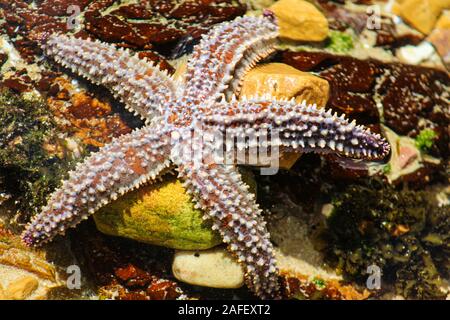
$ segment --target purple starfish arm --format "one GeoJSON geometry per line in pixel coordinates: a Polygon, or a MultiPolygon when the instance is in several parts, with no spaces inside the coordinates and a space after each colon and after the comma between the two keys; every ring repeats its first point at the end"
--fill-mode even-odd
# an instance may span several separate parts
{"type": "MultiPolygon", "coordinates": [[[[269,134],[277,133],[277,137],[267,140],[268,147],[285,147],[303,152],[333,153],[347,157],[368,160],[380,160],[386,157],[390,151],[390,146],[387,141],[378,134],[372,132],[368,129],[351,122],[343,115],[339,116],[330,110],[318,108],[314,105],[299,104],[295,100],[285,101],[263,98],[238,100],[234,99],[229,102],[222,102],[216,103],[209,113],[205,114],[201,118],[205,126],[211,130],[218,130],[225,133],[229,136],[245,137],[254,134],[259,130],[267,130],[269,134]]],[[[252,147],[246,142],[245,148],[252,147]]]]}
{"type": "Polygon", "coordinates": [[[187,66],[185,78],[185,88],[183,97],[195,104],[206,101],[214,101],[218,99],[224,94],[229,95],[239,91],[243,76],[260,60],[274,52],[274,47],[278,34],[278,29],[273,16],[268,15],[261,17],[240,17],[230,22],[221,24],[204,36],[198,46],[196,46],[187,66]]]}
{"type": "Polygon", "coordinates": [[[161,70],[156,66],[123,49],[118,49],[111,45],[96,41],[79,39],[62,35],[51,35],[45,46],[46,54],[53,57],[55,61],[96,84],[105,86],[118,98],[124,103],[126,108],[138,115],[142,118],[148,120],[163,113],[162,107],[175,100],[176,96],[175,83],[166,72],[161,70]]]}
{"type": "Polygon", "coordinates": [[[69,173],[69,177],[51,196],[46,206],[31,221],[22,235],[22,239],[29,245],[37,245],[48,241],[58,234],[64,234],[67,229],[76,225],[100,208],[124,193],[138,187],[142,184],[154,180],[170,163],[167,156],[170,152],[170,135],[160,132],[160,128],[143,127],[144,128],[119,137],[90,156],[77,166],[75,170],[69,173]]]}
{"type": "Polygon", "coordinates": [[[280,298],[280,284],[272,245],[266,224],[261,215],[261,211],[255,201],[254,195],[248,191],[248,187],[242,180],[240,175],[234,166],[219,164],[206,159],[201,166],[196,166],[191,162],[182,162],[178,167],[180,178],[184,180],[184,186],[197,204],[197,208],[201,208],[204,212],[204,218],[212,221],[214,230],[218,230],[222,236],[230,251],[245,268],[245,277],[247,286],[261,298],[266,299],[280,298]]]}

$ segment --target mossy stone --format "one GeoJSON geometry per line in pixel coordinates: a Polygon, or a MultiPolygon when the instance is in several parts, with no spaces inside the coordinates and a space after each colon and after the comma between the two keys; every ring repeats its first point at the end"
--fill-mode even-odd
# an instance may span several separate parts
{"type": "Polygon", "coordinates": [[[125,195],[103,208],[93,216],[98,229],[105,234],[130,238],[142,242],[178,249],[192,250],[207,249],[222,243],[219,233],[212,231],[210,224],[202,220],[203,212],[195,209],[190,197],[185,191],[180,181],[174,177],[170,177],[161,182],[142,187],[125,195]]]}

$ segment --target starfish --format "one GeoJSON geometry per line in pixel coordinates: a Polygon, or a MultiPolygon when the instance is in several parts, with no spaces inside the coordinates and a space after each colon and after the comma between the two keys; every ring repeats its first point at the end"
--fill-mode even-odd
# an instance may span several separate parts
{"type": "Polygon", "coordinates": [[[187,191],[204,213],[204,218],[211,221],[213,230],[218,230],[231,252],[244,267],[247,286],[260,298],[281,298],[281,285],[273,249],[264,219],[254,197],[243,182],[234,162],[226,164],[216,160],[217,150],[222,149],[223,141],[207,138],[218,133],[238,138],[259,130],[266,130],[275,137],[266,141],[242,139],[239,147],[248,151],[259,147],[282,148],[302,152],[333,153],[344,157],[372,160],[382,159],[390,152],[389,144],[379,135],[327,110],[291,100],[278,100],[266,96],[237,100],[235,96],[239,91],[243,76],[259,61],[273,53],[278,34],[278,28],[274,14],[267,10],[261,17],[242,17],[217,25],[200,40],[188,62],[184,81],[175,80],[155,65],[139,58],[128,51],[97,41],[79,39],[63,35],[52,35],[45,44],[45,52],[57,62],[93,82],[106,87],[131,110],[146,120],[146,125],[128,134],[118,137],[79,163],[62,184],[50,197],[48,202],[26,227],[21,239],[28,245],[40,245],[73,227],[111,201],[145,183],[150,183],[172,167],[176,167],[187,191]],[[201,143],[200,157],[193,155],[201,143]]]}

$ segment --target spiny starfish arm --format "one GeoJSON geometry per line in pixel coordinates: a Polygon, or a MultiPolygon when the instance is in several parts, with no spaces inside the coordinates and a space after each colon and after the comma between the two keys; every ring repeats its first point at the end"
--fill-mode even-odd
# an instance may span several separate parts
{"type": "Polygon", "coordinates": [[[140,185],[156,178],[170,164],[168,158],[170,137],[148,127],[144,127],[131,133],[121,136],[91,155],[78,165],[75,170],[69,173],[69,178],[63,182],[61,187],[52,194],[47,204],[32,220],[28,225],[22,235],[23,241],[28,245],[38,245],[48,241],[58,234],[63,234],[68,228],[73,227],[103,206],[128,191],[136,188],[140,185]]]}
{"type": "Polygon", "coordinates": [[[205,213],[204,218],[212,221],[214,230],[218,230],[222,236],[224,242],[228,244],[228,248],[245,268],[246,284],[259,298],[268,299],[279,298],[280,292],[280,287],[277,268],[272,245],[270,241],[270,236],[266,228],[266,224],[261,215],[261,211],[255,201],[253,194],[249,193],[248,186],[243,183],[240,175],[234,167],[212,163],[196,167],[192,162],[186,162],[178,165],[179,176],[185,181],[184,185],[186,189],[196,202],[197,208],[201,208],[205,213]]]}
{"type": "Polygon", "coordinates": [[[105,86],[118,98],[124,103],[126,108],[143,118],[147,120],[162,114],[164,106],[176,98],[174,82],[166,72],[161,70],[156,66],[123,49],[118,49],[111,45],[96,41],[79,39],[62,35],[51,35],[45,46],[46,55],[53,57],[57,62],[96,84],[105,86]]]}
{"type": "MultiPolygon", "coordinates": [[[[248,141],[242,138],[256,135],[265,130],[270,137],[267,142],[269,148],[282,146],[303,152],[330,153],[335,153],[346,157],[369,160],[380,160],[386,157],[390,151],[390,146],[387,141],[378,134],[372,132],[368,129],[351,122],[343,115],[339,116],[329,110],[318,108],[314,105],[307,105],[304,101],[301,105],[294,100],[288,101],[282,101],[271,99],[267,97],[258,97],[239,101],[233,98],[230,102],[224,102],[218,103],[212,107],[210,112],[201,117],[203,123],[208,128],[225,132],[227,136],[240,137],[241,141],[248,141]]],[[[237,148],[247,148],[258,147],[258,145],[250,145],[251,142],[246,142],[237,148]]]]}
{"type": "Polygon", "coordinates": [[[232,21],[218,25],[202,38],[199,44],[195,48],[191,58],[188,62],[185,78],[186,87],[183,96],[194,103],[217,100],[226,92],[238,92],[243,75],[259,61],[274,51],[274,46],[278,33],[277,26],[272,15],[260,17],[240,17],[232,21]]]}

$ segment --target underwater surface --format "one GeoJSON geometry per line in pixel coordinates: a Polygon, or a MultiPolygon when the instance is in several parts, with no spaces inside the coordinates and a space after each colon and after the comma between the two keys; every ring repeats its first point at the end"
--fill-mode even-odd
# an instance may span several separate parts
{"type": "Polygon", "coordinates": [[[419,1],[273,0],[119,0],[0,0],[0,299],[116,299],[120,300],[225,299],[450,299],[450,217],[449,153],[450,104],[450,8],[447,1],[434,1],[424,14],[419,1]],[[204,150],[198,163],[195,150],[204,150]],[[223,154],[219,160],[213,157],[219,149],[223,154]]]}

